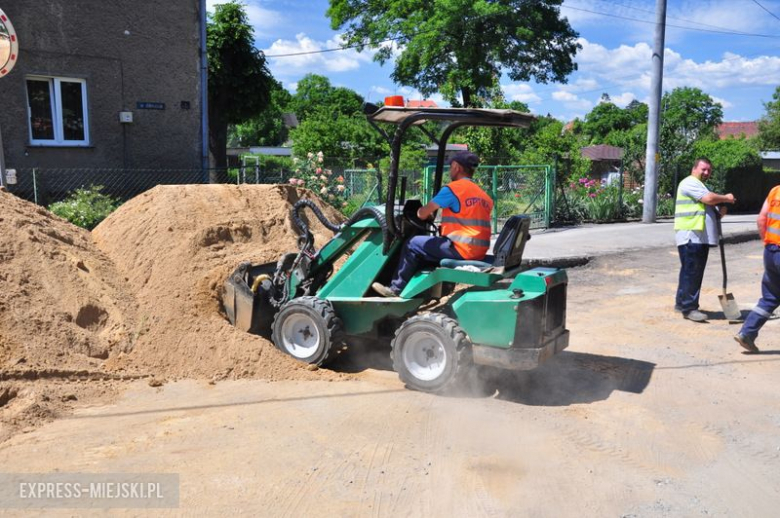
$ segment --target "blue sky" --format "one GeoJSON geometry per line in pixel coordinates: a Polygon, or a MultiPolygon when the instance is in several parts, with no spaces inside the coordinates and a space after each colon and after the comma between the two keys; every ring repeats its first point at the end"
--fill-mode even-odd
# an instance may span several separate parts
{"type": "MultiPolygon", "coordinates": [[[[774,90],[780,83],[780,21],[751,0],[679,1],[668,0],[664,90],[686,85],[700,88],[723,104],[725,121],[753,121],[763,114],[763,102],[770,100],[774,90]]],[[[623,106],[633,99],[648,100],[655,0],[565,0],[561,12],[580,35],[583,48],[575,58],[580,70],[569,76],[567,84],[518,83],[506,79],[501,82],[506,97],[526,102],[534,113],[550,114],[564,120],[583,116],[598,102],[603,92],[608,93],[616,104],[623,106]]],[[[330,22],[326,15],[328,0],[243,0],[255,32],[256,45],[269,56],[339,47],[339,31],[330,30],[330,22]]],[[[269,69],[289,90],[294,91],[297,81],[307,73],[317,73],[328,77],[334,85],[351,88],[369,100],[380,100],[386,95],[401,94],[408,98],[421,99],[420,94],[410,88],[394,84],[390,78],[392,63],[381,66],[373,61],[371,52],[344,51],[283,58],[269,58],[269,69]]],[[[759,0],[761,5],[780,17],[780,1],[759,0]]],[[[209,8],[221,1],[208,0],[209,8]]],[[[441,103],[441,98],[435,94],[432,99],[441,103]]]]}

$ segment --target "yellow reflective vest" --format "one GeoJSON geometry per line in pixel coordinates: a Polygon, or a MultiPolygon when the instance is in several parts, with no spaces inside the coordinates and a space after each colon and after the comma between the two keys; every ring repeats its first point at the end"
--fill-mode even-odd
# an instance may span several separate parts
{"type": "MultiPolygon", "coordinates": [[[[675,208],[674,230],[679,230],[703,231],[705,227],[705,219],[706,209],[705,204],[690,197],[682,194],[682,181],[678,187],[675,208]]],[[[693,178],[703,185],[701,181],[694,177],[693,178]]]]}

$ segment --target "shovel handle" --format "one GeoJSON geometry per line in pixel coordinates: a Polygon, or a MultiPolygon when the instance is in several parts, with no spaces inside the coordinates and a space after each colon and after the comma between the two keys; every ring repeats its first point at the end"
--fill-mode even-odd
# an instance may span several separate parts
{"type": "Polygon", "coordinates": [[[718,238],[719,247],[720,251],[722,268],[723,276],[723,291],[725,295],[727,288],[727,273],[725,251],[724,246],[723,235],[722,231],[721,218],[719,214],[716,220],[717,220],[718,238]]]}

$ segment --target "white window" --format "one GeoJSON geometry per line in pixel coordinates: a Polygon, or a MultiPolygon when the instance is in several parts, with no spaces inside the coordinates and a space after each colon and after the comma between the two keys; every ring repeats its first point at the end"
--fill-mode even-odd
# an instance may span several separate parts
{"type": "Polygon", "coordinates": [[[89,135],[86,84],[86,80],[54,77],[37,77],[31,76],[26,79],[27,88],[30,144],[34,145],[57,146],[89,146],[89,135]]]}

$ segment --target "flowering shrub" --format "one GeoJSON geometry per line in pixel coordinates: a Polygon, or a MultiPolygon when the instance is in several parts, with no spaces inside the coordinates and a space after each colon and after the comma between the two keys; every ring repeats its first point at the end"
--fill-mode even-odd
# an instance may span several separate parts
{"type": "Polygon", "coordinates": [[[337,208],[347,207],[346,196],[346,189],[343,176],[334,177],[332,171],[323,167],[324,156],[321,151],[316,154],[309,152],[305,159],[294,158],[295,176],[288,180],[291,185],[307,188],[315,192],[325,201],[337,208]]]}

